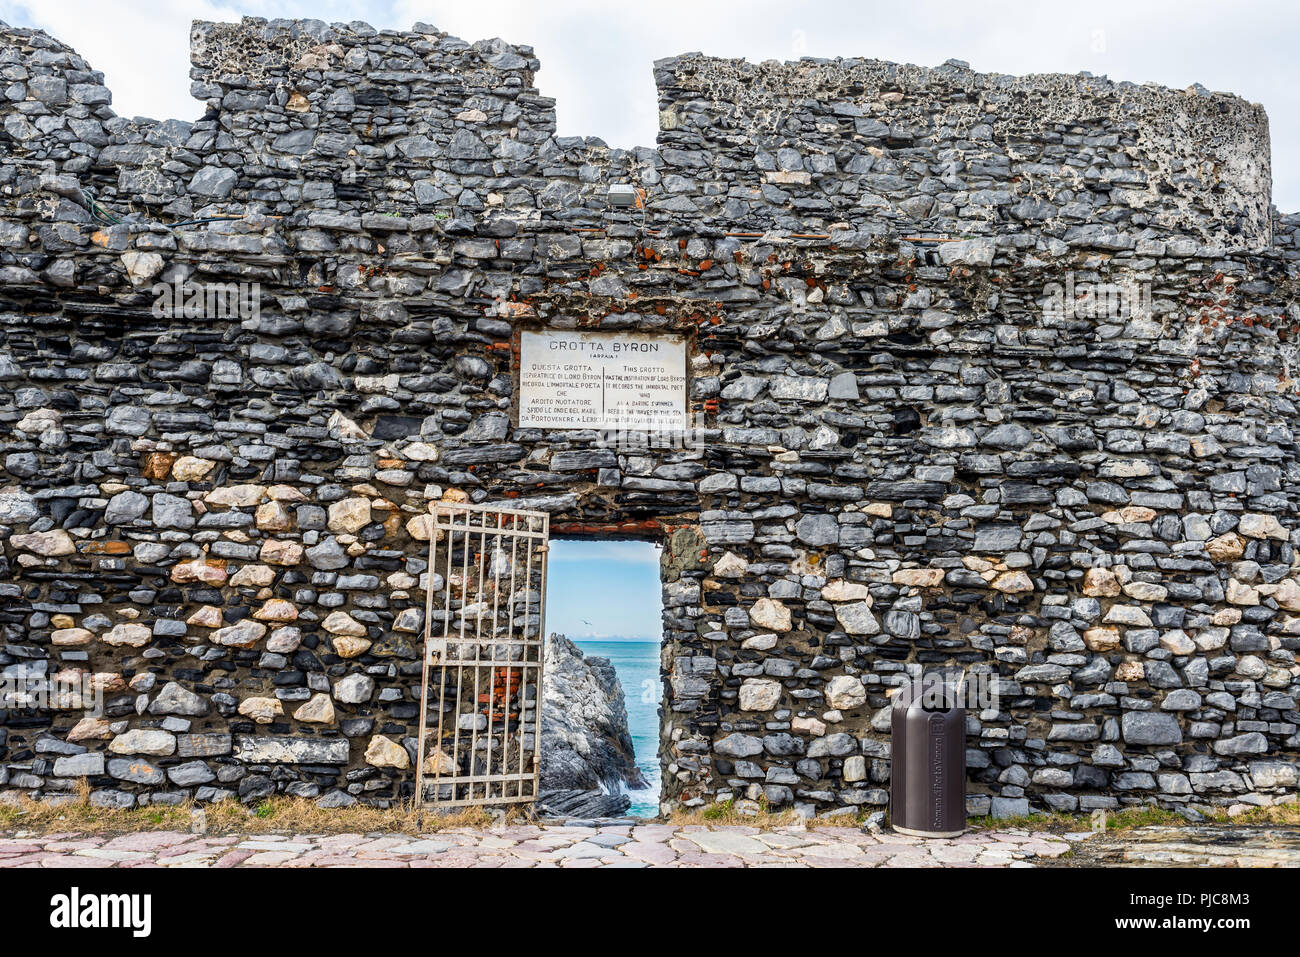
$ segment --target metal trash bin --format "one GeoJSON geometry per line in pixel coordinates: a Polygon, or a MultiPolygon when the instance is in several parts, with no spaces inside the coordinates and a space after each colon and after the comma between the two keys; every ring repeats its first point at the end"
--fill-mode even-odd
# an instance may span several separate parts
{"type": "Polygon", "coordinates": [[[965,709],[962,705],[960,677],[955,683],[949,675],[938,676],[930,675],[924,680],[913,680],[896,693],[891,712],[891,757],[890,818],[892,826],[898,833],[927,838],[946,838],[959,836],[966,828],[965,709]],[[940,692],[935,690],[935,680],[942,682],[940,692]]]}

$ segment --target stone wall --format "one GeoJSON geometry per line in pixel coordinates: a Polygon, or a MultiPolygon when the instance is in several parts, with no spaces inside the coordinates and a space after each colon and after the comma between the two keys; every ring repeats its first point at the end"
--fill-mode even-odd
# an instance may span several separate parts
{"type": "Polygon", "coordinates": [[[14,707],[0,713],[0,782],[12,793],[63,795],[87,776],[99,804],[289,794],[386,803],[412,792],[425,576],[422,516],[435,501],[501,502],[550,510],[555,534],[626,534],[664,541],[664,803],[671,808],[734,798],[827,815],[882,805],[888,780],[887,694],[905,665],[957,663],[996,681],[1000,705],[968,719],[972,811],[1267,802],[1295,792],[1300,648],[1295,352],[1298,218],[1270,211],[1266,123],[1260,109],[1229,96],[1070,77],[1010,78],[852,60],[755,65],[687,56],[656,63],[662,126],[658,151],[556,136],[553,105],[533,87],[534,52],[495,40],[470,45],[419,25],[410,34],[311,21],[194,25],[192,86],[206,113],[194,123],[116,118],[101,76],[48,35],[0,29],[4,163],[0,167],[0,659],[6,677],[92,673],[107,695],[106,714],[14,707]],[[681,448],[611,447],[596,432],[523,430],[511,424],[518,329],[580,327],[689,335],[692,409],[703,440],[681,448]],[[259,308],[248,315],[156,315],[157,283],[259,283],[259,308]],[[1149,307],[1132,314],[1052,298],[1067,282],[1131,283],[1149,292],[1149,307]],[[606,208],[610,182],[645,188],[646,210],[606,208]]]}
{"type": "Polygon", "coordinates": [[[1051,75],[1018,77],[974,73],[960,60],[933,69],[867,60],[807,60],[787,64],[721,60],[690,55],[656,63],[661,113],[661,154],[667,166],[685,169],[691,182],[665,181],[667,191],[693,199],[684,211],[760,229],[818,232],[839,222],[874,235],[1032,233],[1036,237],[1099,249],[1127,248],[1123,233],[1144,229],[1262,248],[1270,237],[1270,174],[1267,117],[1260,106],[1197,86],[1181,91],[1085,76],[1051,75]]]}

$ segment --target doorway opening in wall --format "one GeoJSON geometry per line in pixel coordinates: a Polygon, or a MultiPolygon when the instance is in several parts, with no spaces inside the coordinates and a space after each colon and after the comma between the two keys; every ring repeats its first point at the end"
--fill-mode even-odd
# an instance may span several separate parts
{"type": "Polygon", "coordinates": [[[542,788],[561,786],[560,771],[585,787],[596,777],[602,790],[627,797],[630,806],[623,813],[640,818],[658,815],[661,775],[659,759],[661,680],[662,598],[659,545],[648,541],[576,539],[551,539],[549,552],[546,615],[548,642],[543,728],[542,788]],[[577,657],[559,636],[564,636],[577,649],[577,657]]]}

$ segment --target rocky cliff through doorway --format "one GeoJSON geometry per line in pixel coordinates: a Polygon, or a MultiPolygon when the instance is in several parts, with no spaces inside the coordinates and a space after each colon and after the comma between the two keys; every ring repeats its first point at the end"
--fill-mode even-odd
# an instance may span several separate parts
{"type": "Polygon", "coordinates": [[[549,814],[569,817],[654,816],[659,813],[660,770],[659,755],[661,681],[661,617],[660,548],[645,541],[560,540],[552,542],[548,602],[549,635],[546,652],[540,810],[549,814]]]}

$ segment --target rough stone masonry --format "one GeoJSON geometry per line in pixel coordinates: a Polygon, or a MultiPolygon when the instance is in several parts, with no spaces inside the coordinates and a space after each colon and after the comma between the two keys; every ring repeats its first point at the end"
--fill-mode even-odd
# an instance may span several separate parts
{"type": "Polygon", "coordinates": [[[906,664],[958,665],[995,682],[998,706],[968,716],[969,807],[974,813],[1271,802],[1295,795],[1300,744],[1300,453],[1295,440],[1300,218],[1271,210],[1267,121],[1260,107],[1197,87],[1179,91],[1083,76],[1011,77],[854,59],[751,64],[690,54],[656,62],[661,131],[657,150],[556,135],[554,102],[536,92],[534,51],[497,40],[469,44],[421,24],[407,34],[351,23],[250,20],[193,25],[191,89],[205,111],[195,123],[116,117],[100,73],[41,31],[0,29],[0,633],[5,680],[90,676],[106,697],[103,716],[15,705],[0,713],[0,784],[11,794],[66,796],[87,778],[94,802],[110,806],[292,794],[336,804],[392,802],[413,793],[428,509],[436,501],[498,502],[550,511],[555,534],[625,534],[663,541],[664,806],[675,809],[733,798],[819,816],[872,810],[886,803],[888,695],[906,664]],[[700,441],[616,445],[592,431],[518,429],[513,404],[519,330],[542,328],[685,333],[690,341],[689,403],[700,441]],[[256,291],[255,308],[160,309],[159,285],[256,291]],[[644,208],[610,208],[605,193],[616,182],[645,190],[644,208]]]}

